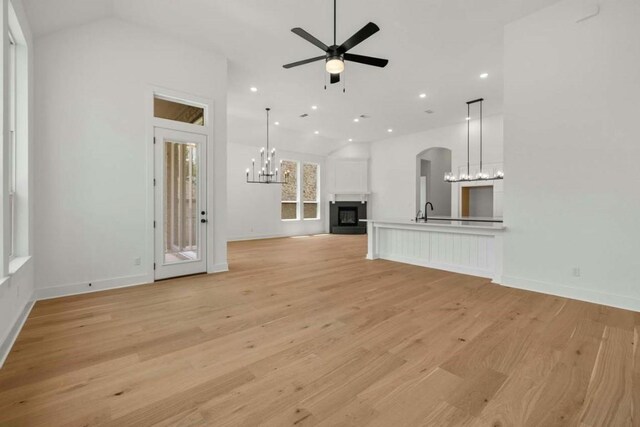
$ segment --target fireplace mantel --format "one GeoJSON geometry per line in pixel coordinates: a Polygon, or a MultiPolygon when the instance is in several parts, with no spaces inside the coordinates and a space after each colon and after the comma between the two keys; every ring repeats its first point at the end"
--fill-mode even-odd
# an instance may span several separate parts
{"type": "Polygon", "coordinates": [[[368,192],[359,192],[355,191],[351,192],[347,192],[341,191],[342,192],[329,193],[329,199],[331,203],[336,203],[336,196],[353,196],[354,200],[351,201],[359,201],[364,204],[368,201],[368,196],[372,193],[368,192]]]}

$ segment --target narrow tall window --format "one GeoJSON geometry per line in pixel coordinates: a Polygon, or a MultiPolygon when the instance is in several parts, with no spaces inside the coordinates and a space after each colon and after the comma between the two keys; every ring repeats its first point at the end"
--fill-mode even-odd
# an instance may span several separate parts
{"type": "Polygon", "coordinates": [[[9,122],[9,197],[10,246],[9,259],[15,258],[16,238],[16,177],[17,155],[16,136],[17,120],[17,75],[16,44],[13,35],[9,31],[9,53],[8,90],[9,94],[8,98],[9,104],[8,110],[9,122]]]}
{"type": "Polygon", "coordinates": [[[320,216],[319,202],[320,204],[319,187],[319,167],[317,164],[303,163],[303,219],[318,219],[320,216]]]}
{"type": "Polygon", "coordinates": [[[298,216],[299,194],[298,163],[293,161],[283,160],[281,165],[281,172],[284,177],[288,172],[288,177],[286,183],[282,184],[281,195],[281,220],[296,220],[300,217],[298,216]]]}

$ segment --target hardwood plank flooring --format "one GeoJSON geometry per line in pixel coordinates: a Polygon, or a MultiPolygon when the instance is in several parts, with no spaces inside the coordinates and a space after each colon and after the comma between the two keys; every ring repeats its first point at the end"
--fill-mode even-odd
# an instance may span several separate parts
{"type": "Polygon", "coordinates": [[[640,313],[498,286],[485,279],[379,260],[365,261],[366,236],[321,236],[230,243],[229,248],[230,272],[176,279],[142,286],[37,302],[0,375],[0,426],[112,425],[117,426],[199,426],[306,425],[343,426],[621,426],[640,425],[640,313]]]}

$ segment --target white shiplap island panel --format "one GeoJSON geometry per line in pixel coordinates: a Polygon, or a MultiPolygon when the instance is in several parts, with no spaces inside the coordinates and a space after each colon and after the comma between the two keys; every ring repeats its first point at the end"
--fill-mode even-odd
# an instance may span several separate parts
{"type": "Polygon", "coordinates": [[[431,221],[427,223],[417,223],[410,221],[368,220],[368,259],[383,259],[466,274],[490,278],[496,283],[500,283],[502,268],[502,235],[504,228],[501,224],[465,223],[458,221],[431,221]]]}

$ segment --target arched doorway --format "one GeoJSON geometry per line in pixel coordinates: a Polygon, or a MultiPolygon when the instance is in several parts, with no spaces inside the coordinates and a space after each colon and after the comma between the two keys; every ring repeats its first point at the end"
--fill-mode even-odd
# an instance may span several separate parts
{"type": "Polygon", "coordinates": [[[452,191],[451,184],[444,182],[444,175],[452,170],[451,154],[451,150],[443,147],[432,147],[421,152],[416,155],[416,213],[419,209],[424,212],[426,202],[431,202],[434,208],[433,212],[429,211],[429,215],[446,216],[451,216],[451,197],[452,191]]]}

